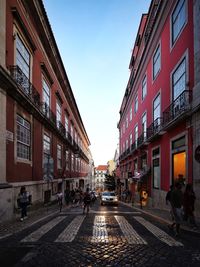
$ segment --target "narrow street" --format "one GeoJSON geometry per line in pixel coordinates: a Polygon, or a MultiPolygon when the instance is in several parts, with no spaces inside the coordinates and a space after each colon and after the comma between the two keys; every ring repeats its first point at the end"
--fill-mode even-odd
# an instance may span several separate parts
{"type": "Polygon", "coordinates": [[[136,209],[132,208],[120,203],[118,207],[112,206],[100,206],[97,201],[88,215],[82,214],[82,209],[78,207],[68,209],[64,209],[61,213],[56,212],[35,222],[24,228],[22,223],[22,228],[15,233],[6,237],[0,239],[0,267],[44,266],[123,266],[199,266],[200,262],[200,250],[199,235],[192,234],[186,231],[182,231],[180,238],[175,238],[173,232],[168,229],[167,224],[161,222],[136,209]]]}

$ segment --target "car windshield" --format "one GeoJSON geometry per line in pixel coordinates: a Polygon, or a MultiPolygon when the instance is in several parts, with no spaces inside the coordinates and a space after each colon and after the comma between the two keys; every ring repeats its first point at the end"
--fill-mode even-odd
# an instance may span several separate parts
{"type": "Polygon", "coordinates": [[[105,192],[101,195],[106,196],[115,196],[117,195],[113,192],[105,192]]]}

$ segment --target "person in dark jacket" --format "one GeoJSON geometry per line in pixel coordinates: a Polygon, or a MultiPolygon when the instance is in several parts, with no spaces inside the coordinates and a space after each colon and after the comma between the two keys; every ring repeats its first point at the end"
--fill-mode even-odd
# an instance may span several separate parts
{"type": "Polygon", "coordinates": [[[22,186],[20,190],[20,192],[18,196],[18,199],[19,205],[21,209],[21,218],[20,220],[22,221],[27,218],[27,207],[29,203],[29,194],[26,190],[25,186],[22,186]]]}
{"type": "Polygon", "coordinates": [[[185,191],[183,197],[184,216],[184,218],[187,222],[187,219],[193,228],[197,228],[196,222],[195,221],[194,210],[194,206],[196,198],[195,194],[193,190],[192,184],[188,183],[186,186],[185,191]]]}
{"type": "MultiPolygon", "coordinates": [[[[174,217],[175,221],[176,228],[176,232],[175,236],[179,236],[180,232],[180,224],[182,223],[183,217],[182,219],[183,203],[183,198],[182,187],[181,183],[177,182],[175,185],[175,187],[171,194],[171,204],[174,217]]],[[[173,222],[172,226],[173,228],[173,224],[174,224],[173,222]]]]}
{"type": "MultiPolygon", "coordinates": [[[[169,213],[170,213],[171,218],[173,222],[173,225],[175,225],[173,212],[171,202],[171,195],[174,188],[174,187],[175,186],[171,185],[168,192],[167,191],[166,198],[166,205],[169,205],[170,207],[169,213]]],[[[174,227],[172,226],[171,226],[172,228],[174,227]]]]}

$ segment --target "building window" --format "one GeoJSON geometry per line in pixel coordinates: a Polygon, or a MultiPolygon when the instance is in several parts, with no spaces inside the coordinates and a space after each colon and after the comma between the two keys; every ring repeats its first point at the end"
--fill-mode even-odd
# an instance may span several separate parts
{"type": "Polygon", "coordinates": [[[147,116],[145,112],[144,115],[142,117],[142,131],[144,138],[146,138],[146,134],[147,122],[147,116]]]}
{"type": "Polygon", "coordinates": [[[172,75],[172,80],[173,96],[173,100],[174,100],[185,90],[186,80],[186,60],[185,57],[176,69],[172,75]]]}
{"type": "Polygon", "coordinates": [[[153,167],[153,186],[155,189],[159,189],[160,187],[160,150],[161,149],[157,148],[152,151],[153,167]]]}
{"type": "Polygon", "coordinates": [[[142,99],[143,101],[147,93],[147,77],[146,74],[142,82],[142,99]]]}
{"type": "Polygon", "coordinates": [[[16,65],[20,67],[20,68],[29,80],[30,76],[30,54],[29,52],[22,41],[18,35],[16,35],[16,65]]]}
{"type": "Polygon", "coordinates": [[[49,136],[45,134],[44,133],[43,140],[43,153],[44,160],[45,162],[45,158],[47,162],[50,157],[50,153],[51,141],[49,136]]]}
{"type": "Polygon", "coordinates": [[[58,144],[57,147],[57,168],[60,169],[62,168],[62,150],[61,145],[58,144]]]}
{"type": "Polygon", "coordinates": [[[130,121],[132,121],[132,106],[130,109],[130,121]]]}
{"type": "Polygon", "coordinates": [[[126,128],[128,128],[128,114],[126,117],[126,128]]]}
{"type": "Polygon", "coordinates": [[[136,125],[134,130],[135,138],[135,144],[137,148],[138,136],[138,125],[136,125]]]}
{"type": "Polygon", "coordinates": [[[65,124],[66,136],[67,136],[69,129],[69,121],[67,115],[65,115],[65,124]]]}
{"type": "Polygon", "coordinates": [[[69,169],[69,151],[67,150],[66,149],[65,153],[66,167],[67,172],[69,169]]]}
{"type": "Polygon", "coordinates": [[[60,112],[62,112],[61,107],[61,105],[59,101],[57,99],[56,104],[56,118],[57,128],[61,127],[60,126],[62,113],[60,112]]]}
{"type": "Polygon", "coordinates": [[[43,111],[48,118],[50,117],[50,109],[49,111],[50,103],[50,88],[44,79],[43,80],[42,84],[43,86],[43,101],[44,105],[43,107],[43,111]]]}
{"type": "Polygon", "coordinates": [[[74,171],[74,156],[75,155],[71,154],[71,170],[74,171]]]}
{"type": "Polygon", "coordinates": [[[74,131],[72,123],[71,123],[70,127],[71,131],[72,142],[74,138],[73,134],[74,136],[74,131]]]}
{"type": "Polygon", "coordinates": [[[130,145],[131,147],[132,143],[132,132],[129,137],[130,145]]]}
{"type": "Polygon", "coordinates": [[[172,44],[174,44],[174,43],[178,37],[186,22],[186,0],[179,0],[172,15],[172,44]]]}
{"type": "Polygon", "coordinates": [[[161,64],[161,57],[160,50],[160,46],[159,44],[154,54],[153,59],[153,80],[155,80],[155,79],[158,74],[160,70],[161,64]]]}
{"type": "Polygon", "coordinates": [[[126,151],[128,148],[128,138],[126,141],[126,151]]]}
{"type": "Polygon", "coordinates": [[[160,120],[157,118],[160,118],[160,94],[158,94],[158,95],[153,102],[153,121],[155,121],[156,119],[160,120]]]}
{"type": "Polygon", "coordinates": [[[138,95],[136,95],[134,102],[134,112],[137,113],[138,107],[138,95]]]}
{"type": "Polygon", "coordinates": [[[22,117],[18,115],[17,116],[17,153],[17,157],[21,159],[30,160],[31,143],[31,134],[30,123],[22,117]]]}

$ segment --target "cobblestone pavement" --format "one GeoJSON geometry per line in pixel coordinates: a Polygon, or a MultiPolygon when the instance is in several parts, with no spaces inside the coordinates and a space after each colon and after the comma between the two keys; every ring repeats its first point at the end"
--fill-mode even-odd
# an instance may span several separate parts
{"type": "Polygon", "coordinates": [[[81,208],[67,209],[60,213],[56,209],[50,214],[43,214],[43,218],[35,217],[34,223],[25,225],[21,224],[21,230],[15,231],[9,236],[0,239],[0,266],[3,267],[28,267],[54,267],[71,266],[75,267],[112,266],[122,267],[127,266],[174,266],[172,267],[181,266],[200,266],[200,247],[199,236],[192,235],[188,232],[183,232],[178,239],[174,237],[173,231],[168,230],[167,225],[144,213],[129,207],[99,207],[97,203],[92,209],[88,215],[83,215],[81,208]]]}

